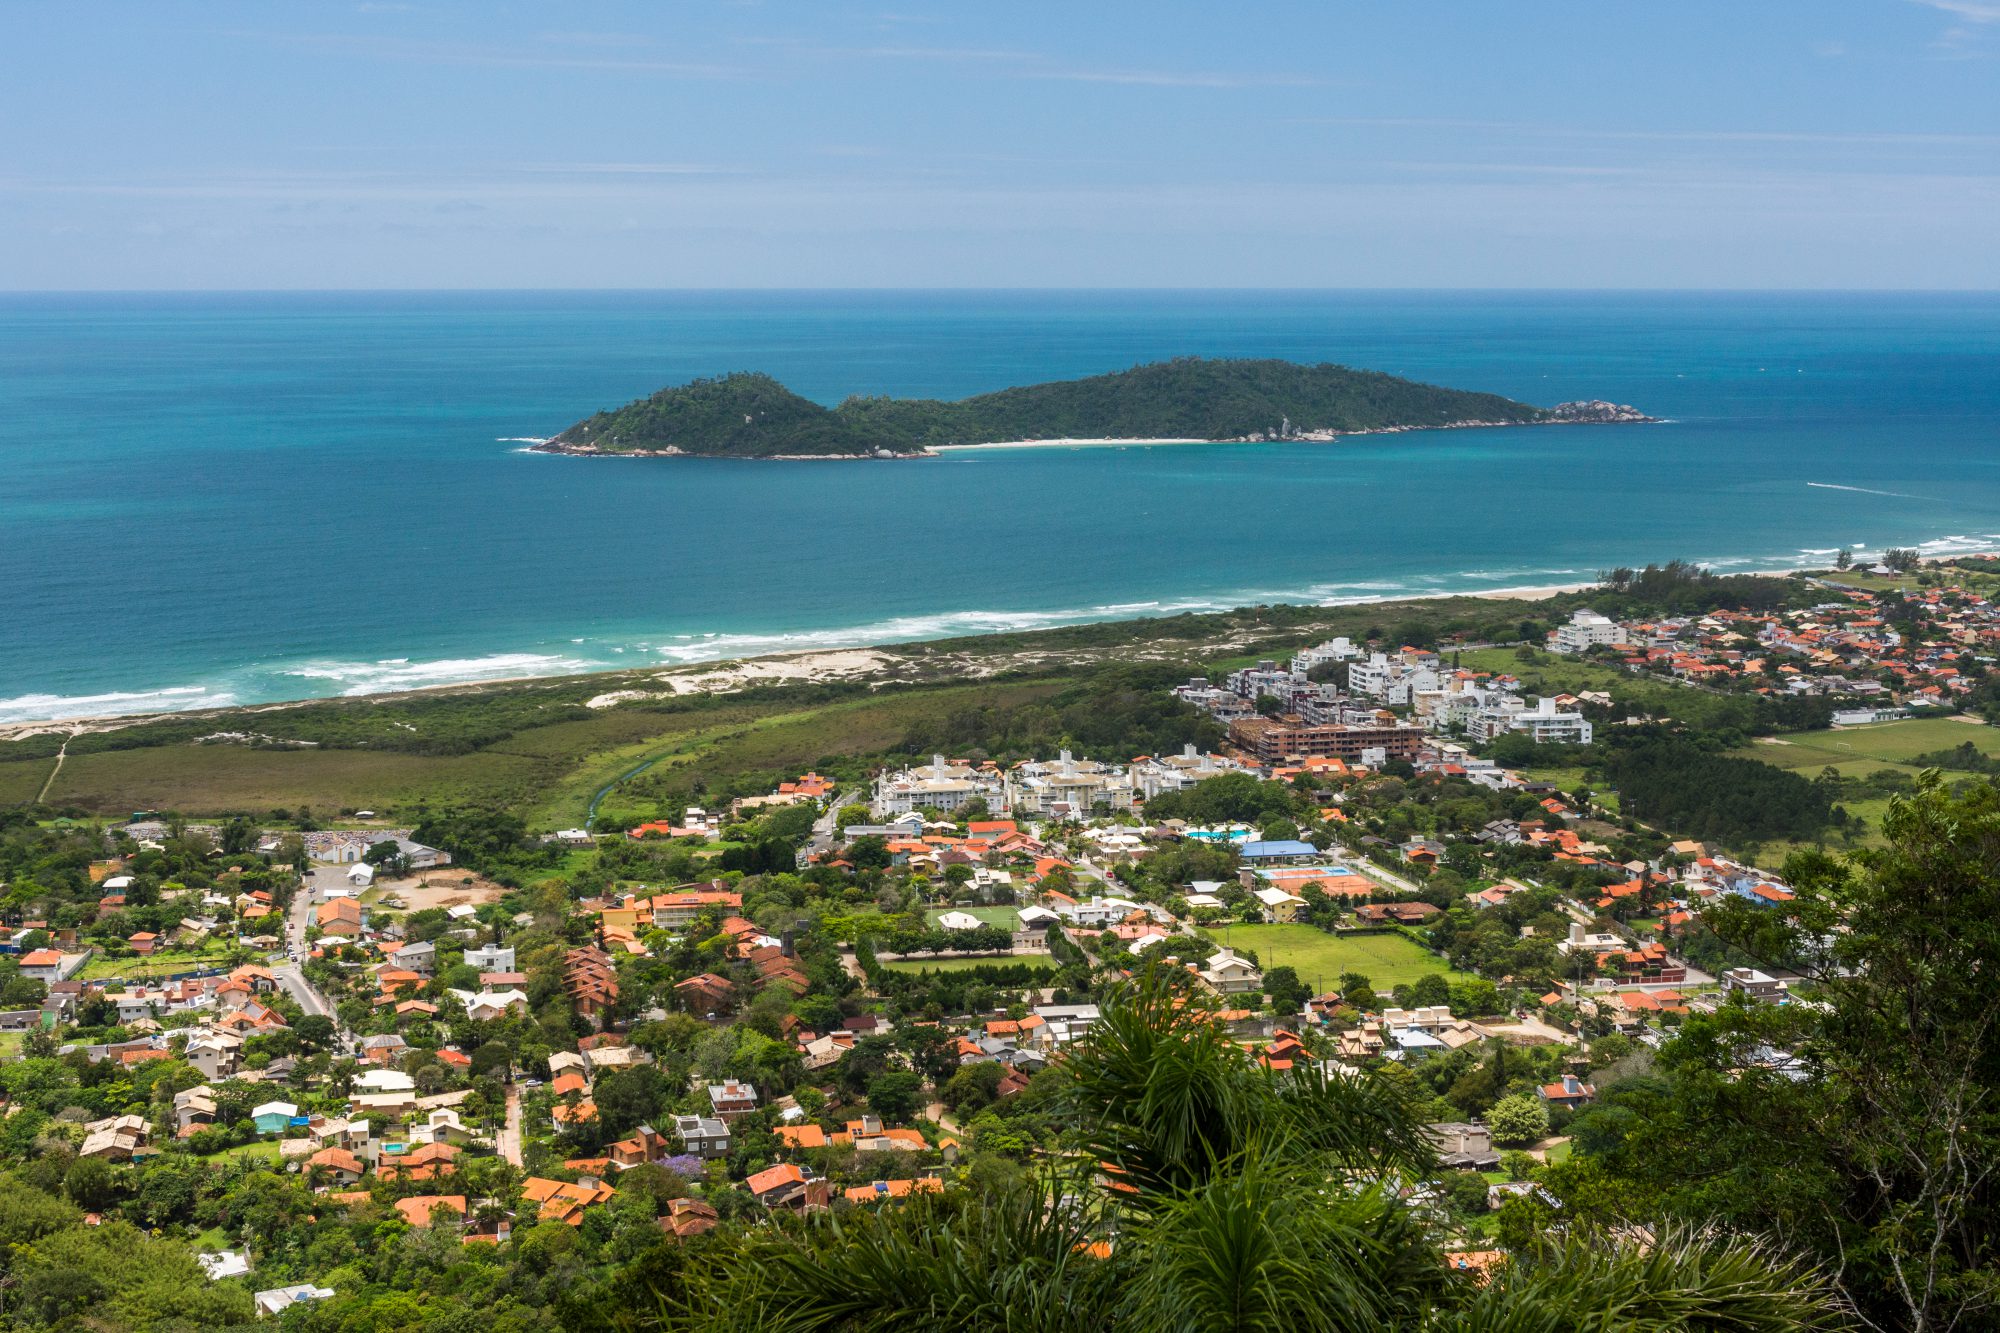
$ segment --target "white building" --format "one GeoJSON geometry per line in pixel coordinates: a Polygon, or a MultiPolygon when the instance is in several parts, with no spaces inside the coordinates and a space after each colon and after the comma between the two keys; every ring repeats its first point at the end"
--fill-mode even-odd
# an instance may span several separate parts
{"type": "Polygon", "coordinates": [[[925,807],[950,812],[977,800],[984,800],[993,809],[1005,807],[1006,781],[990,766],[979,767],[947,761],[943,755],[935,755],[929,765],[915,766],[879,776],[876,784],[873,807],[878,816],[902,815],[925,807]]]}
{"type": "Polygon", "coordinates": [[[1590,744],[1594,727],[1580,712],[1559,711],[1554,698],[1542,697],[1532,709],[1513,696],[1505,696],[1479,709],[1467,724],[1467,734],[1478,740],[1491,740],[1508,733],[1526,733],[1537,743],[1590,744]]]}
{"type": "Polygon", "coordinates": [[[1213,990],[1222,995],[1251,994],[1261,990],[1262,972],[1248,960],[1225,948],[1218,951],[1198,973],[1199,978],[1213,990]]]}
{"type": "Polygon", "coordinates": [[[1549,645],[1554,652],[1570,655],[1582,654],[1595,646],[1623,646],[1629,642],[1624,628],[1609,618],[1588,609],[1582,609],[1573,613],[1570,623],[1554,630],[1550,636],[1549,645]]]}
{"type": "Polygon", "coordinates": [[[1392,706],[1409,705],[1414,690],[1437,690],[1442,683],[1437,672],[1431,665],[1410,662],[1402,656],[1375,652],[1363,661],[1353,662],[1349,667],[1349,691],[1353,694],[1375,699],[1392,706]]]}
{"type": "Polygon", "coordinates": [[[1314,647],[1301,650],[1292,658],[1291,667],[1294,672],[1303,675],[1322,665],[1359,660],[1364,655],[1363,650],[1343,635],[1314,647]]]}
{"type": "Polygon", "coordinates": [[[1243,766],[1236,761],[1220,755],[1200,752],[1194,744],[1187,744],[1180,754],[1145,758],[1133,763],[1130,772],[1131,784],[1139,801],[1148,801],[1163,793],[1180,791],[1210,777],[1242,770],[1243,766]]]}
{"type": "Polygon", "coordinates": [[[1026,761],[1016,766],[1004,779],[1006,808],[1022,811],[1037,817],[1083,818],[1100,809],[1127,811],[1134,805],[1132,783],[1124,768],[1086,759],[1077,759],[1065,748],[1054,761],[1026,761]]]}

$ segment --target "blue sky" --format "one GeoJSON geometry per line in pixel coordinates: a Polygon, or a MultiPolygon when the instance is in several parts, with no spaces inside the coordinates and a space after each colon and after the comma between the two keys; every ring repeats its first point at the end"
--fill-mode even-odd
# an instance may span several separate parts
{"type": "Polygon", "coordinates": [[[2000,0],[1687,0],[1645,5],[1529,0],[958,4],[497,2],[11,4],[0,20],[0,289],[591,287],[1207,286],[2000,288],[2000,0]]]}

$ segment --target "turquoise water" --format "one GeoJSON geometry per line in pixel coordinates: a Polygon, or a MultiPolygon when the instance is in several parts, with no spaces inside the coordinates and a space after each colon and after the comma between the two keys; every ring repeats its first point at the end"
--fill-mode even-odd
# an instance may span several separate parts
{"type": "Polygon", "coordinates": [[[1732,570],[1790,564],[1847,545],[2000,546],[2000,297],[1985,295],[637,293],[633,294],[0,296],[0,720],[374,691],[468,679],[689,660],[1282,600],[1324,601],[1576,581],[1612,564],[1686,556],[1732,570]],[[989,451],[894,463],[570,459],[518,452],[587,412],[698,374],[758,368],[827,403],[851,392],[954,396],[1188,353],[1329,359],[1534,401],[1608,397],[1672,419],[1667,425],[1463,431],[1308,444],[989,451]]]}

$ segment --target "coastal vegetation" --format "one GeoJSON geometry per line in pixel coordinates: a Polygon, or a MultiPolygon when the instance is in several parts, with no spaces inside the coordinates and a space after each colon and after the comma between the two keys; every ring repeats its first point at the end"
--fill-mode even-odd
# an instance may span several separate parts
{"type": "Polygon", "coordinates": [[[1496,395],[1449,389],[1340,365],[1184,357],[1093,377],[1011,388],[954,401],[855,396],[829,410],[805,399],[766,374],[743,372],[689,382],[578,422],[539,447],[551,452],[672,454],[723,457],[848,457],[919,454],[931,448],[1011,441],[1098,439],[1225,441],[1330,437],[1339,434],[1486,425],[1646,420],[1632,409],[1597,403],[1539,408],[1496,395]]]}

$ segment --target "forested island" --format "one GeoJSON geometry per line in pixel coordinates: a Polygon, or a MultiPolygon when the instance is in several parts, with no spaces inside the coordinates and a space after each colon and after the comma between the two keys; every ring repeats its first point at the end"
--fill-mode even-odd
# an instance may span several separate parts
{"type": "Polygon", "coordinates": [[[1278,440],[1330,440],[1342,435],[1485,426],[1654,421],[1634,408],[1601,401],[1568,402],[1545,409],[1492,394],[1456,390],[1328,363],[1305,365],[1283,361],[1186,357],[1081,379],[1022,386],[953,401],[854,396],[830,409],[794,393],[768,374],[741,372],[671,387],[620,408],[595,414],[536,447],[538,451],[582,455],[683,456],[763,458],[860,458],[925,456],[935,449],[1015,442],[1120,441],[1240,442],[1278,440]]]}

